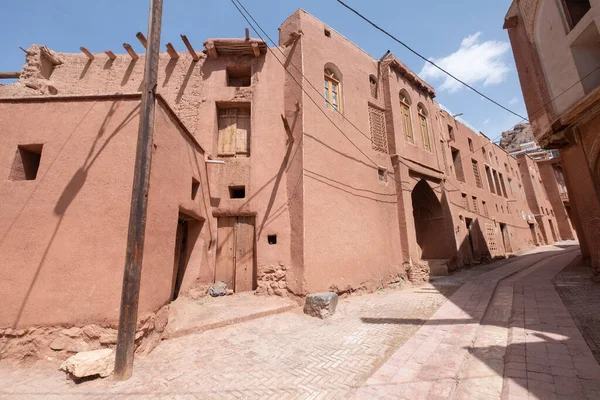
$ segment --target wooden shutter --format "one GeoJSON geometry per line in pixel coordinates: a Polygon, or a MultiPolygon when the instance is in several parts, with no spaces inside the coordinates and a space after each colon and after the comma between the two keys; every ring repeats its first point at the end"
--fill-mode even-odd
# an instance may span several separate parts
{"type": "Polygon", "coordinates": [[[385,123],[385,118],[384,111],[378,108],[369,105],[369,118],[371,134],[372,144],[372,148],[380,152],[388,153],[387,137],[385,123]]]}
{"type": "Polygon", "coordinates": [[[230,156],[235,155],[236,149],[236,140],[237,132],[236,123],[238,110],[235,108],[229,108],[225,109],[219,109],[219,115],[218,122],[219,126],[218,143],[218,155],[225,155],[230,156]]]}
{"type": "Polygon", "coordinates": [[[250,124],[251,123],[250,112],[250,108],[238,108],[237,119],[236,142],[236,153],[248,155],[249,153],[250,124]]]}

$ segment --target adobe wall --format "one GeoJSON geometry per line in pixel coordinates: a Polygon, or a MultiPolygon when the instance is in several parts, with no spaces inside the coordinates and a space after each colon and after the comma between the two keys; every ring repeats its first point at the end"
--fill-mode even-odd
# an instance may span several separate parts
{"type": "Polygon", "coordinates": [[[67,101],[48,101],[41,99],[34,101],[0,102],[0,157],[3,161],[0,196],[3,206],[0,212],[0,256],[3,260],[3,267],[0,271],[0,293],[10,293],[0,309],[0,327],[22,328],[31,326],[58,325],[112,324],[117,320],[120,301],[138,121],[139,98],[129,99],[106,99],[67,101]],[[10,181],[8,177],[19,144],[43,144],[39,170],[36,180],[10,181]]]}
{"type": "Polygon", "coordinates": [[[473,262],[473,252],[475,260],[489,255],[496,256],[505,254],[500,224],[506,224],[509,234],[511,252],[527,249],[534,246],[525,216],[532,214],[524,197],[519,190],[521,183],[516,160],[484,136],[473,131],[442,110],[439,114],[440,140],[438,145],[440,149],[442,169],[447,171],[445,188],[451,213],[458,252],[458,264],[473,262]],[[502,174],[507,197],[497,191],[495,182],[492,177],[493,191],[491,190],[485,168],[486,166],[497,174],[502,174]],[[465,181],[458,180],[451,152],[452,147],[459,151],[465,181]],[[466,230],[466,218],[473,220],[474,253],[471,249],[466,230]],[[477,161],[482,188],[477,186],[472,161],[477,161]],[[454,139],[450,139],[448,126],[453,127],[454,139]],[[477,211],[473,206],[473,196],[477,197],[477,211]],[[468,206],[464,207],[463,194],[465,194],[468,206]],[[469,138],[472,142],[473,150],[469,147],[469,138]],[[487,216],[483,206],[483,200],[487,208],[487,216]]]}
{"type": "Polygon", "coordinates": [[[552,232],[551,225],[555,231],[556,240],[560,240],[560,236],[556,219],[556,214],[552,215],[553,207],[544,185],[537,163],[524,153],[517,156],[522,179],[529,207],[535,215],[538,226],[547,245],[555,242],[552,232]]]}
{"type": "Polygon", "coordinates": [[[561,157],[564,168],[565,178],[567,184],[572,211],[577,214],[580,227],[577,233],[582,246],[582,253],[584,257],[591,258],[592,266],[600,269],[600,212],[599,185],[598,168],[595,172],[593,167],[598,165],[598,129],[600,129],[600,117],[596,117],[580,127],[577,144],[561,149],[561,157]]]}
{"type": "Polygon", "coordinates": [[[566,240],[571,240],[575,239],[574,230],[568,215],[559,190],[559,184],[557,181],[554,169],[555,159],[551,160],[545,160],[536,162],[542,179],[543,184],[556,218],[561,239],[566,240]]]}
{"type": "MultiPolygon", "coordinates": [[[[263,270],[284,269],[290,275],[288,281],[295,292],[301,293],[302,274],[294,272],[296,266],[301,269],[301,264],[292,265],[290,257],[292,246],[289,211],[292,195],[287,180],[287,174],[290,167],[299,156],[300,140],[289,145],[281,117],[284,112],[284,70],[276,59],[268,52],[260,57],[221,56],[216,59],[209,59],[199,50],[200,61],[194,62],[188,52],[179,52],[178,60],[172,60],[167,53],[160,53],[160,59],[157,91],[211,158],[217,158],[217,144],[218,132],[217,105],[251,104],[250,157],[224,158],[225,164],[207,164],[206,168],[210,193],[208,214],[216,216],[233,215],[254,215],[256,227],[256,247],[258,276],[263,270]],[[251,87],[228,87],[226,68],[231,66],[250,66],[252,74],[251,87]],[[241,185],[246,186],[246,197],[242,199],[230,199],[228,186],[241,185]],[[266,238],[270,234],[277,234],[277,245],[269,245],[266,238]]],[[[49,78],[45,79],[40,73],[25,73],[17,83],[0,87],[0,97],[38,96],[45,93],[50,86],[57,95],[86,95],[102,93],[139,92],[142,82],[145,56],[141,53],[138,60],[132,61],[128,54],[118,54],[113,62],[104,54],[96,54],[91,62],[84,54],[57,53],[40,46],[30,46],[24,71],[36,71],[41,53],[48,52],[61,63],[55,66],[49,78]]],[[[214,282],[215,252],[206,255],[207,261],[212,267],[200,276],[200,281],[206,284],[214,282]]],[[[216,242],[217,219],[211,218],[205,227],[214,234],[209,240],[216,242]]]]}
{"type": "MultiPolygon", "coordinates": [[[[311,250],[304,253],[306,292],[312,292],[333,289],[339,291],[352,290],[362,286],[375,287],[397,277],[403,271],[396,216],[396,184],[393,179],[392,166],[389,155],[375,151],[371,145],[368,107],[369,101],[383,108],[383,101],[370,98],[369,74],[377,75],[377,61],[331,29],[329,38],[324,33],[325,25],[300,9],[296,14],[300,20],[297,25],[302,31],[302,58],[297,66],[302,68],[304,73],[303,116],[304,133],[303,138],[304,247],[311,250]],[[342,75],[342,112],[361,132],[335,111],[325,108],[322,84],[325,63],[332,63],[342,75]],[[386,182],[379,181],[377,166],[387,169],[386,182]],[[335,128],[331,121],[341,128],[348,138],[335,128]],[[316,86],[316,91],[308,85],[307,80],[316,86]],[[315,105],[308,97],[315,99],[315,105]]],[[[286,30],[287,20],[281,28],[286,30]]]]}
{"type": "Polygon", "coordinates": [[[162,102],[158,100],[155,115],[155,128],[146,228],[138,320],[142,320],[148,315],[171,301],[176,270],[174,266],[174,251],[176,243],[177,223],[180,212],[190,219],[187,247],[187,265],[180,293],[181,295],[207,281],[207,277],[214,277],[214,264],[211,259],[216,246],[209,246],[215,237],[214,219],[210,210],[210,200],[208,196],[206,167],[204,153],[186,134],[178,121],[166,111],[162,102]],[[196,196],[192,196],[192,178],[200,183],[196,196]]]}

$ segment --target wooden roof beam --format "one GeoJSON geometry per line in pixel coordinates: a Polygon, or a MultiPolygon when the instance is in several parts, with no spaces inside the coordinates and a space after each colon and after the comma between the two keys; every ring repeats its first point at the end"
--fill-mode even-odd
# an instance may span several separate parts
{"type": "Polygon", "coordinates": [[[0,79],[17,79],[20,77],[21,73],[22,72],[0,72],[0,79]]]}
{"type": "Polygon", "coordinates": [[[109,58],[110,59],[114,61],[116,59],[116,55],[110,50],[106,50],[104,51],[105,53],[109,58]]]}
{"type": "Polygon", "coordinates": [[[172,60],[177,60],[179,57],[178,53],[177,53],[172,44],[170,42],[166,44],[166,48],[168,53],[172,60]]]}
{"type": "Polygon", "coordinates": [[[145,49],[147,49],[147,40],[143,33],[142,32],[138,32],[137,31],[136,36],[145,49]]]}
{"type": "Polygon", "coordinates": [[[209,58],[213,58],[214,59],[218,58],[218,53],[216,49],[215,45],[213,41],[209,41],[205,43],[205,47],[207,51],[209,58]]]}
{"type": "Polygon", "coordinates": [[[190,42],[186,36],[186,35],[181,34],[181,38],[188,50],[188,51],[192,57],[193,61],[199,61],[199,57],[193,48],[190,42]]]}
{"type": "Polygon", "coordinates": [[[259,44],[256,42],[252,42],[251,44],[254,55],[256,58],[260,56],[260,51],[259,44]]]}
{"type": "Polygon", "coordinates": [[[86,48],[82,46],[83,47],[80,47],[81,52],[85,54],[90,61],[93,61],[94,59],[94,55],[86,48]]]}
{"type": "Polygon", "coordinates": [[[123,46],[127,52],[134,61],[139,59],[139,57],[135,52],[131,46],[127,43],[123,43],[123,46]]]}

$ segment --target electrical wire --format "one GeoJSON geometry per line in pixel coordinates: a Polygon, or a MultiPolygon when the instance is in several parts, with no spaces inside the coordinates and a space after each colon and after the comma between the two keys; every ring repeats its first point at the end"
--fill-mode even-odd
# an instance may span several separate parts
{"type": "Polygon", "coordinates": [[[452,78],[489,101],[510,113],[527,121],[527,118],[515,112],[484,94],[472,86],[463,81],[421,54],[388,32],[371,21],[356,10],[340,0],[335,0],[339,3],[365,21],[398,43],[423,60],[441,71],[445,74],[452,78]]]}

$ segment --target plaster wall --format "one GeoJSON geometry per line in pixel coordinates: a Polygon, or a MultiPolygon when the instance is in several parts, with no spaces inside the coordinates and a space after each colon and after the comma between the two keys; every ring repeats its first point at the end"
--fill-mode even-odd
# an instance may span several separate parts
{"type": "Polygon", "coordinates": [[[570,239],[575,239],[576,237],[575,233],[564,204],[554,170],[555,166],[560,166],[559,161],[553,160],[536,161],[545,190],[548,195],[550,202],[556,218],[561,239],[565,240],[570,239]]]}
{"type": "Polygon", "coordinates": [[[3,205],[0,215],[0,256],[3,260],[3,267],[0,271],[0,292],[8,295],[0,309],[0,327],[28,327],[34,325],[84,325],[88,323],[111,324],[118,318],[123,271],[138,121],[139,99],[108,100],[49,101],[41,100],[17,102],[0,102],[0,158],[3,162],[1,167],[0,198],[3,205]],[[8,177],[19,144],[43,144],[39,169],[36,180],[10,181],[8,177]]]}
{"type": "Polygon", "coordinates": [[[304,83],[303,122],[304,126],[303,147],[304,231],[305,248],[311,251],[304,254],[306,291],[311,292],[337,288],[342,290],[385,281],[401,272],[401,263],[396,213],[396,183],[393,178],[391,161],[388,154],[376,152],[371,144],[368,109],[369,102],[383,109],[383,100],[370,97],[369,75],[377,75],[377,61],[321,22],[301,10],[296,13],[302,33],[302,67],[305,78],[304,83]],[[341,74],[342,108],[343,117],[330,108],[326,108],[322,93],[323,76],[326,63],[332,63],[341,74]],[[378,179],[378,166],[386,170],[385,182],[378,179]],[[324,35],[325,28],[330,29],[330,38],[324,35]],[[317,87],[317,92],[307,84],[307,80],[317,87]]]}

